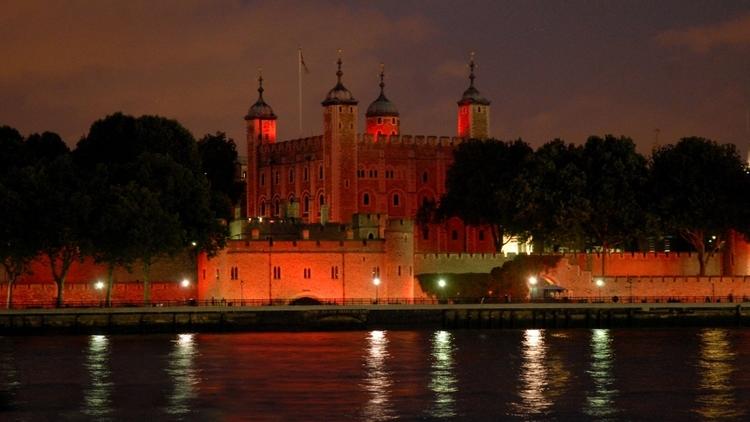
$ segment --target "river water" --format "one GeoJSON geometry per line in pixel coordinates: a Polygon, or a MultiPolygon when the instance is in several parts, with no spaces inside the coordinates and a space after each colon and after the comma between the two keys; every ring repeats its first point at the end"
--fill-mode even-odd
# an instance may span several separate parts
{"type": "Polygon", "coordinates": [[[746,420],[750,418],[750,329],[681,329],[662,329],[385,331],[286,333],[181,334],[0,337],[0,420],[251,420],[255,421],[416,420],[746,420]]]}

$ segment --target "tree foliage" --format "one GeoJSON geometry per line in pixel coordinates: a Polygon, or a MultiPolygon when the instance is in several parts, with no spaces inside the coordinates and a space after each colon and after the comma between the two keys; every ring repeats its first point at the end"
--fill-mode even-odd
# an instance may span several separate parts
{"type": "Polygon", "coordinates": [[[529,145],[520,140],[506,142],[495,140],[470,140],[459,145],[454,154],[454,163],[448,170],[446,182],[446,193],[440,200],[436,214],[443,218],[460,217],[466,224],[478,226],[485,225],[491,228],[494,244],[497,251],[501,251],[509,236],[524,234],[524,227],[519,217],[524,207],[524,192],[526,187],[521,174],[532,158],[533,152],[529,145]]]}
{"type": "Polygon", "coordinates": [[[678,234],[694,247],[698,255],[700,275],[705,275],[705,267],[710,254],[719,251],[725,243],[729,231],[734,229],[746,237],[750,236],[750,200],[747,195],[750,190],[750,178],[735,146],[728,144],[722,145],[708,139],[692,137],[683,139],[676,144],[664,146],[654,151],[651,161],[652,180],[651,201],[664,230],[678,234]]]}
{"type": "Polygon", "coordinates": [[[198,141],[198,149],[201,159],[202,169],[209,182],[212,197],[211,202],[212,208],[218,217],[228,221],[233,218],[232,208],[240,199],[242,191],[242,184],[236,181],[236,170],[238,162],[238,156],[235,143],[231,138],[227,138],[225,133],[218,132],[214,134],[207,134],[198,141]]]}

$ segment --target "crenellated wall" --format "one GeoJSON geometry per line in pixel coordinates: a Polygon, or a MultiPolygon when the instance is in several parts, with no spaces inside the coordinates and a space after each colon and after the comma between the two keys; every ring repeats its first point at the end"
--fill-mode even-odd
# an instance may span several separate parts
{"type": "MultiPolygon", "coordinates": [[[[656,275],[692,276],[699,274],[699,265],[697,255],[688,252],[682,253],[646,252],[648,253],[613,253],[605,255],[597,253],[564,254],[568,261],[579,266],[582,270],[591,272],[596,275],[602,275],[602,261],[604,256],[604,275],[609,276],[616,276],[639,275],[643,276],[656,275]]],[[[720,254],[710,257],[706,267],[706,275],[720,275],[722,271],[722,259],[720,254]]]]}

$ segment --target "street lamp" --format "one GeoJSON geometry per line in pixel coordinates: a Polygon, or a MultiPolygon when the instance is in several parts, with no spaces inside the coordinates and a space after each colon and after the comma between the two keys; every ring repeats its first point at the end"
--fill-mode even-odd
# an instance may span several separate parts
{"type": "Polygon", "coordinates": [[[190,281],[187,279],[183,279],[181,282],[181,286],[184,288],[186,288],[190,287],[190,281]]]}
{"type": "Polygon", "coordinates": [[[374,277],[372,281],[372,282],[375,287],[375,303],[378,303],[378,299],[379,293],[378,291],[381,281],[379,277],[374,277]]]}
{"type": "Polygon", "coordinates": [[[595,283],[598,289],[599,295],[599,299],[601,302],[602,298],[602,288],[604,285],[605,284],[603,279],[601,278],[597,278],[595,281],[595,283]]]}
{"type": "Polygon", "coordinates": [[[438,281],[438,288],[439,286],[441,293],[442,298],[443,296],[443,300],[445,300],[445,288],[447,283],[446,283],[445,279],[441,278],[438,281]]]}
{"type": "Polygon", "coordinates": [[[532,301],[533,301],[536,295],[536,286],[538,282],[538,280],[536,276],[531,276],[528,278],[528,282],[531,287],[531,297],[532,301]]]}
{"type": "MultiPolygon", "coordinates": [[[[99,291],[101,291],[104,289],[105,283],[100,280],[94,284],[95,289],[99,291]]],[[[104,302],[101,302],[102,299],[100,299],[100,307],[103,303],[104,302]]]]}

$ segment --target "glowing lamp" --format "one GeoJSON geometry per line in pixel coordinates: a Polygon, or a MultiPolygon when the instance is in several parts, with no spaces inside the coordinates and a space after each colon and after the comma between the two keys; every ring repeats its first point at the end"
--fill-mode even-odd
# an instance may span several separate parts
{"type": "Polygon", "coordinates": [[[530,276],[528,279],[529,284],[533,286],[537,284],[538,281],[536,277],[534,276],[530,276]]]}
{"type": "Polygon", "coordinates": [[[97,281],[95,284],[95,288],[98,290],[102,290],[104,287],[104,283],[101,281],[97,281]]]}
{"type": "Polygon", "coordinates": [[[186,288],[190,286],[190,281],[187,279],[183,279],[181,282],[181,286],[184,288],[186,288]]]}
{"type": "Polygon", "coordinates": [[[443,279],[439,279],[438,281],[438,285],[440,288],[444,288],[446,285],[446,281],[443,279]]]}
{"type": "Polygon", "coordinates": [[[372,279],[372,281],[375,286],[379,286],[381,282],[380,278],[376,277],[372,279]]]}

